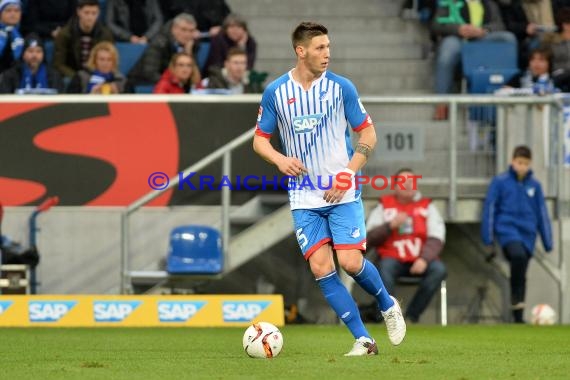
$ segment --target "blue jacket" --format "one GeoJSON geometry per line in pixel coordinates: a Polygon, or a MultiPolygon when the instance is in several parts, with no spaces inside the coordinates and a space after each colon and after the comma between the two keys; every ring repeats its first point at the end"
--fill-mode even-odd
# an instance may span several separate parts
{"type": "Polygon", "coordinates": [[[518,181],[516,173],[511,166],[508,171],[494,177],[489,187],[484,203],[481,227],[481,234],[483,242],[487,245],[491,245],[496,238],[502,247],[511,242],[516,241],[522,242],[529,253],[533,253],[536,239],[537,231],[540,233],[544,248],[548,252],[552,250],[552,231],[543,193],[540,183],[532,175],[530,170],[522,181],[518,181]]]}

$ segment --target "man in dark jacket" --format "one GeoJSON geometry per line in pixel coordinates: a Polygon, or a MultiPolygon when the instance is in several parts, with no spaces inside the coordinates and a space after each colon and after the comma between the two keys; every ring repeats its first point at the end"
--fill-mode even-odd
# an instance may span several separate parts
{"type": "Polygon", "coordinates": [[[515,323],[523,323],[523,316],[526,287],[526,274],[529,261],[533,254],[538,230],[541,236],[544,248],[548,253],[553,249],[552,231],[543,193],[540,183],[533,177],[530,169],[531,157],[531,150],[525,146],[520,146],[515,148],[512,161],[508,171],[494,177],[489,187],[484,204],[481,227],[481,234],[484,244],[488,246],[490,257],[494,256],[493,249],[493,242],[497,240],[510,264],[511,272],[511,301],[513,316],[515,323]]]}
{"type": "Polygon", "coordinates": [[[24,43],[24,51],[22,57],[22,61],[0,75],[0,93],[6,94],[23,93],[63,93],[64,91],[62,79],[58,72],[50,68],[45,62],[44,48],[42,42],[37,34],[33,33],[27,36],[24,43]]]}
{"type": "MultiPolygon", "coordinates": [[[[202,81],[202,86],[209,89],[227,89],[229,94],[242,94],[255,93],[255,90],[250,82],[250,73],[247,69],[247,53],[241,48],[235,47],[230,49],[225,60],[223,68],[211,67],[209,71],[209,76],[202,81]]],[[[263,92],[260,87],[257,92],[263,92]]]]}
{"type": "Polygon", "coordinates": [[[109,0],[107,4],[106,13],[106,22],[109,28],[113,33],[114,37],[119,41],[127,41],[133,43],[147,44],[159,31],[163,24],[162,12],[159,6],[158,0],[109,0]]]}
{"type": "MultiPolygon", "coordinates": [[[[197,51],[199,33],[195,19],[192,15],[183,13],[177,16],[170,22],[165,25],[159,34],[155,36],[142,56],[130,72],[128,77],[131,85],[154,84],[158,82],[163,72],[167,69],[173,54],[183,52],[192,55],[197,51]]],[[[192,84],[198,84],[201,79],[199,70],[197,65],[193,71],[192,84]]]]}
{"type": "Polygon", "coordinates": [[[91,48],[101,41],[105,41],[114,42],[112,34],[110,30],[99,22],[98,19],[100,12],[100,8],[98,0],[78,0],[77,11],[77,17],[73,17],[68,23],[58,34],[54,46],[54,56],[53,65],[63,76],[70,77],[83,68],[88,59],[91,48]]]}

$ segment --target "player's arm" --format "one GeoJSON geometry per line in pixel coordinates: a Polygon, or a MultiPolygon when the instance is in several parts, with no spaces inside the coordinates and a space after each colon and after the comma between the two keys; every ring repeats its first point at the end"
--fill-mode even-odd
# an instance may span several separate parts
{"type": "Polygon", "coordinates": [[[347,166],[347,168],[351,170],[356,173],[366,164],[369,155],[375,147],[377,140],[375,129],[373,124],[370,122],[364,129],[362,129],[358,132],[359,136],[359,139],[355,149],[355,153],[347,166]]]}
{"type": "Polygon", "coordinates": [[[276,165],[280,172],[289,176],[297,176],[308,171],[307,170],[301,161],[294,157],[288,157],[277,151],[272,145],[268,138],[257,133],[257,130],[253,142],[253,150],[265,160],[270,163],[276,165]]]}

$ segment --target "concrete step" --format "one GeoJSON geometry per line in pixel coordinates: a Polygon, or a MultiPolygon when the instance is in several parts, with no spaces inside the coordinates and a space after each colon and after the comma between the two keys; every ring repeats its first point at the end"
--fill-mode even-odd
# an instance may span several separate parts
{"type": "MultiPolygon", "coordinates": [[[[427,43],[423,35],[419,35],[414,32],[407,31],[407,33],[397,32],[389,32],[377,33],[367,38],[363,38],[362,31],[335,31],[328,34],[331,41],[331,49],[334,51],[339,45],[364,46],[378,46],[417,43],[427,43]]],[[[290,35],[286,33],[262,33],[253,35],[260,47],[277,46],[293,51],[290,35]]]]}
{"type": "MultiPolygon", "coordinates": [[[[429,76],[433,75],[433,66],[431,61],[425,60],[413,60],[403,59],[385,60],[381,61],[377,60],[345,59],[337,58],[331,58],[330,70],[336,72],[349,72],[366,76],[385,75],[408,75],[412,73],[416,75],[429,76]]],[[[290,59],[259,58],[256,62],[256,70],[261,71],[268,71],[275,77],[288,71],[295,66],[295,56],[292,54],[290,59]]]]}
{"type": "MultiPolygon", "coordinates": [[[[360,45],[348,45],[339,44],[331,48],[331,57],[334,59],[368,59],[383,60],[404,59],[419,60],[423,58],[423,49],[420,44],[408,43],[402,44],[394,44],[378,46],[360,45]]],[[[271,45],[271,46],[259,47],[257,57],[260,59],[266,58],[271,59],[289,59],[294,52],[289,47],[271,45]]]]}
{"type": "Polygon", "coordinates": [[[310,16],[322,16],[343,14],[347,16],[358,16],[363,14],[372,15],[380,17],[393,17],[398,15],[400,8],[399,2],[395,1],[385,1],[381,2],[370,0],[354,0],[347,2],[332,0],[322,0],[318,1],[312,0],[297,3],[289,1],[267,0],[232,0],[228,3],[234,11],[242,14],[251,18],[254,16],[262,16],[291,15],[310,18],[310,16]]]}
{"type": "MultiPolygon", "coordinates": [[[[391,18],[381,18],[364,14],[360,16],[346,16],[342,14],[337,14],[328,16],[318,16],[313,20],[324,24],[327,28],[331,36],[348,32],[361,32],[360,38],[366,40],[373,39],[377,35],[384,32],[401,33],[405,34],[410,33],[429,36],[424,26],[414,22],[404,21],[397,17],[391,18]]],[[[249,20],[249,26],[254,37],[258,34],[271,34],[282,33],[289,37],[294,27],[299,23],[307,19],[306,17],[285,16],[270,16],[255,18],[249,20]]]]}

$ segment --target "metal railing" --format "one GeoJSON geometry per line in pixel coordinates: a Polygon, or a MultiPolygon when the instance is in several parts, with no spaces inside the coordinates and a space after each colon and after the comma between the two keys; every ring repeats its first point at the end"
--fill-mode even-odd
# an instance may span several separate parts
{"type": "MultiPolygon", "coordinates": [[[[555,107],[555,111],[558,116],[554,119],[558,124],[557,134],[553,137],[559,142],[556,146],[557,152],[558,179],[556,185],[556,212],[558,216],[562,215],[561,204],[561,199],[566,197],[563,178],[565,178],[563,155],[564,130],[562,126],[563,116],[562,111],[561,100],[558,96],[502,98],[504,97],[488,96],[413,96],[397,97],[375,96],[363,96],[361,100],[366,104],[389,105],[425,105],[448,104],[450,109],[448,129],[450,145],[448,154],[449,168],[447,185],[448,213],[452,221],[457,213],[458,185],[463,180],[458,177],[458,151],[457,132],[459,124],[459,114],[458,110],[460,106],[486,105],[497,105],[496,140],[496,170],[502,170],[506,167],[504,147],[505,137],[505,119],[508,114],[508,106],[518,105],[555,107]]],[[[121,293],[126,293],[130,290],[129,271],[129,255],[130,239],[129,235],[130,216],[140,208],[165,192],[179,184],[180,175],[171,180],[169,184],[165,189],[152,191],[126,207],[121,217],[121,293]]],[[[222,159],[222,176],[230,177],[231,164],[232,160],[231,155],[233,150],[252,140],[254,129],[251,129],[184,170],[182,177],[202,169],[217,160],[222,159]]],[[[229,231],[230,189],[227,185],[222,188],[221,207],[221,229],[223,240],[223,249],[227,250],[229,246],[229,231]]],[[[566,280],[563,271],[558,270],[553,276],[562,290],[566,280]]],[[[241,97],[237,96],[231,101],[259,102],[259,97],[241,97]]],[[[558,268],[563,268],[562,254],[558,268]]],[[[561,248],[562,238],[562,230],[559,234],[561,248]]],[[[553,121],[547,120],[548,124],[553,121]]]]}
{"type": "MultiPolygon", "coordinates": [[[[189,167],[170,181],[167,187],[161,190],[155,190],[148,193],[131,204],[127,206],[121,216],[121,293],[126,294],[130,287],[129,276],[129,248],[130,244],[129,229],[129,219],[130,215],[143,206],[159,196],[164,192],[178,185],[181,177],[183,178],[206,167],[217,160],[222,159],[222,176],[230,177],[231,165],[231,154],[234,149],[240,147],[246,142],[251,141],[255,130],[251,129],[226,144],[189,167]]],[[[225,251],[229,245],[229,222],[230,200],[230,190],[228,186],[222,186],[221,202],[221,221],[222,246],[225,251]]]]}

